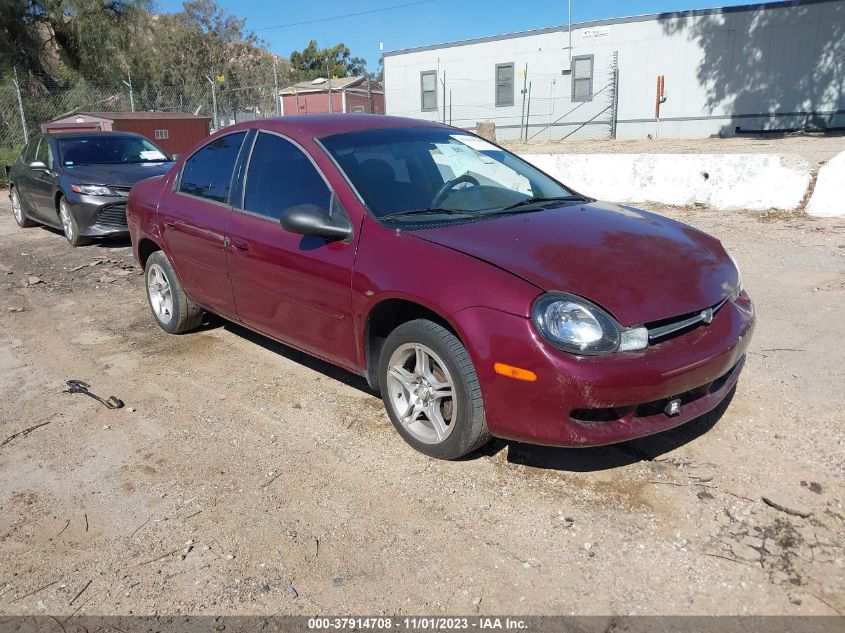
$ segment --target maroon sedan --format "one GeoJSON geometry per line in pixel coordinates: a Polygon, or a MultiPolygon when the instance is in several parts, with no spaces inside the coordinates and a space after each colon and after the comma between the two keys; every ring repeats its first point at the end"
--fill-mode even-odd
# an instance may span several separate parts
{"type": "Polygon", "coordinates": [[[681,223],[632,208],[597,201],[578,194],[507,151],[463,130],[416,120],[366,115],[313,115],[243,123],[221,130],[178,162],[166,176],[146,180],[132,188],[127,214],[135,255],[143,267],[152,315],[165,331],[176,334],[198,326],[206,310],[361,375],[381,394],[391,421],[405,440],[420,451],[439,458],[456,458],[482,446],[491,436],[559,446],[589,446],[623,441],[675,427],[716,407],[736,384],[754,325],[753,307],[734,262],[717,239],[681,223]]]}

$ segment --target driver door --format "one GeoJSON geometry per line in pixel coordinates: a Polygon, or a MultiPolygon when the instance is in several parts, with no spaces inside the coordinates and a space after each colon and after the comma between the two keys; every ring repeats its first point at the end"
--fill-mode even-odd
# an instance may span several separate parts
{"type": "Polygon", "coordinates": [[[257,135],[248,164],[242,202],[236,202],[227,230],[230,240],[227,255],[237,314],[244,323],[261,332],[325,359],[350,367],[357,361],[351,305],[351,279],[358,234],[347,243],[291,233],[283,229],[279,222],[282,210],[296,205],[315,204],[325,209],[335,204],[334,210],[344,212],[335,198],[328,182],[303,149],[292,141],[274,133],[262,131],[257,135]]]}

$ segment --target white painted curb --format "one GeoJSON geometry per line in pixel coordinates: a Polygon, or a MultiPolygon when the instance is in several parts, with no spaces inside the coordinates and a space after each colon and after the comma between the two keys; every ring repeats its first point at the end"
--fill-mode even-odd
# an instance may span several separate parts
{"type": "Polygon", "coordinates": [[[761,211],[770,209],[793,210],[798,208],[807,190],[812,172],[804,159],[794,159],[787,163],[782,156],[770,154],[521,154],[523,158],[577,191],[596,198],[613,202],[652,202],[681,206],[699,203],[719,210],[752,210],[761,211]]]}
{"type": "Polygon", "coordinates": [[[816,216],[833,217],[845,217],[845,152],[840,152],[820,169],[814,190],[806,208],[807,214],[816,216]]]}

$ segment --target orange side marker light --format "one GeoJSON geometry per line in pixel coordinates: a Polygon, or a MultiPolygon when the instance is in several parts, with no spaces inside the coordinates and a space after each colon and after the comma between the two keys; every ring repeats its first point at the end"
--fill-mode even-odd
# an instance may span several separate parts
{"type": "Polygon", "coordinates": [[[494,371],[499,374],[519,380],[532,382],[537,380],[537,375],[528,370],[502,363],[496,362],[494,365],[494,371]]]}

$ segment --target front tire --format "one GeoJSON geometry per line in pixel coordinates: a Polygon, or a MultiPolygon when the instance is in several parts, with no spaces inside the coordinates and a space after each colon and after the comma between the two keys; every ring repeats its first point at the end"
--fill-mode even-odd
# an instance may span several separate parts
{"type": "Polygon", "coordinates": [[[150,308],[157,323],[165,331],[172,334],[180,334],[194,329],[200,325],[204,312],[192,302],[184,292],[172,266],[169,260],[162,251],[155,251],[147,261],[145,273],[145,282],[150,308]]]}
{"type": "Polygon", "coordinates": [[[15,186],[13,186],[10,191],[10,195],[13,215],[19,227],[24,228],[29,228],[37,225],[37,223],[31,220],[25,215],[20,197],[15,186]]]}
{"type": "Polygon", "coordinates": [[[80,235],[77,223],[65,198],[61,197],[59,201],[59,214],[64,234],[69,244],[73,247],[85,246],[91,243],[91,239],[80,235]]]}
{"type": "Polygon", "coordinates": [[[381,394],[391,422],[406,442],[420,452],[435,458],[450,460],[464,456],[485,444],[489,439],[480,387],[475,370],[466,348],[454,334],[437,323],[423,319],[416,319],[400,325],[386,339],[380,356],[379,375],[381,394]]]}

